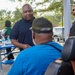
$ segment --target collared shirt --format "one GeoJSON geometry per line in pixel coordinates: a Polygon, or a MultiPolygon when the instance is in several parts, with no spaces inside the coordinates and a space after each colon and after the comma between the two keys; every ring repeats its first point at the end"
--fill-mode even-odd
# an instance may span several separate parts
{"type": "Polygon", "coordinates": [[[33,46],[34,45],[32,39],[32,33],[30,29],[31,25],[32,27],[32,22],[29,21],[24,19],[23,17],[20,21],[16,22],[12,29],[10,36],[10,39],[14,39],[19,40],[17,41],[23,44],[30,44],[28,45],[33,46]]]}

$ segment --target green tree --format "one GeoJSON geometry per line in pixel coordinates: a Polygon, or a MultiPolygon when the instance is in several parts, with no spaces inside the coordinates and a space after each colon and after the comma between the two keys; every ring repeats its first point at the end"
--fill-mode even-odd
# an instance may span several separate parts
{"type": "MultiPolygon", "coordinates": [[[[44,16],[52,21],[53,25],[57,24],[61,26],[63,25],[62,20],[63,22],[62,18],[63,20],[63,0],[40,0],[39,2],[36,0],[24,0],[26,3],[29,2],[27,3],[31,4],[34,9],[34,11],[35,17],[44,16]],[[53,14],[50,14],[50,12],[53,12],[53,14]]],[[[22,14],[21,16],[21,12],[20,9],[22,8],[15,8],[17,9],[13,12],[13,16],[12,21],[14,23],[21,18],[22,14]]],[[[71,5],[74,4],[74,0],[71,0],[71,5]]],[[[18,0],[16,1],[21,2],[23,1],[23,0],[18,0]]],[[[12,2],[13,1],[15,2],[16,0],[9,0],[12,2]]]]}
{"type": "Polygon", "coordinates": [[[13,18],[12,19],[13,23],[14,23],[20,19],[22,18],[22,14],[20,9],[16,8],[16,9],[13,13],[13,18]]]}

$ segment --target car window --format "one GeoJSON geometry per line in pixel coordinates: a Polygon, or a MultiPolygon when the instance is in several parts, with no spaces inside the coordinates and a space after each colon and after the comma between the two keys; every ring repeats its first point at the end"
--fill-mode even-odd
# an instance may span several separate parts
{"type": "Polygon", "coordinates": [[[53,28],[53,31],[56,32],[64,32],[64,28],[53,28]]]}

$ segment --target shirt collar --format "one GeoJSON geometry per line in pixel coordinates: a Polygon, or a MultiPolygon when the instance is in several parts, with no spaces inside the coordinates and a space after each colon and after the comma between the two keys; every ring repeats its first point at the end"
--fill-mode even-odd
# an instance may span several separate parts
{"type": "Polygon", "coordinates": [[[32,21],[26,20],[22,17],[22,21],[25,22],[31,22],[32,24],[32,22],[35,18],[34,16],[32,21]]]}
{"type": "Polygon", "coordinates": [[[22,17],[22,21],[24,22],[28,22],[30,21],[26,20],[22,17]]]}

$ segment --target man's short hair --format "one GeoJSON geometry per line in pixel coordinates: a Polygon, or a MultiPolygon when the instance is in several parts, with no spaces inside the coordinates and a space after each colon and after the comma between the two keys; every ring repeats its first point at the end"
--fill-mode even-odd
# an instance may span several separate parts
{"type": "Polygon", "coordinates": [[[42,17],[40,18],[34,19],[33,23],[32,24],[32,28],[30,28],[34,31],[32,32],[39,33],[49,33],[53,31],[53,28],[52,23],[47,19],[42,17]]]}

